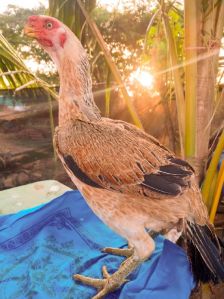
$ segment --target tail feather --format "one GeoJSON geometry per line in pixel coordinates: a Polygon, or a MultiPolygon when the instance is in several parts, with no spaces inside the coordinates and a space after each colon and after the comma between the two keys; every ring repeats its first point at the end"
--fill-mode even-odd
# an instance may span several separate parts
{"type": "MultiPolygon", "coordinates": [[[[220,262],[220,253],[217,249],[217,248],[211,240],[207,234],[206,230],[204,229],[207,227],[203,227],[193,226],[191,230],[192,234],[192,241],[198,250],[201,254],[202,257],[211,271],[215,274],[216,272],[216,268],[212,267],[215,265],[220,262]],[[212,263],[216,262],[215,263],[215,264],[212,263]]],[[[219,270],[219,266],[218,268],[217,270],[219,270]]]]}
{"type": "Polygon", "coordinates": [[[207,282],[212,281],[215,283],[222,282],[224,281],[224,264],[222,259],[220,243],[218,239],[212,229],[208,225],[202,226],[195,224],[196,223],[187,222],[186,228],[187,240],[187,249],[191,260],[192,268],[194,274],[197,281],[207,282]]]}

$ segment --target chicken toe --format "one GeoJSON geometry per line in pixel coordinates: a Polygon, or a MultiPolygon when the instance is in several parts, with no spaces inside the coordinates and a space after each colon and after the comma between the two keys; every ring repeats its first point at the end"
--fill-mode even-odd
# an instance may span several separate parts
{"type": "Polygon", "coordinates": [[[104,265],[102,268],[103,279],[98,279],[85,276],[79,274],[73,275],[74,279],[91,286],[94,287],[100,291],[91,299],[101,299],[105,297],[108,293],[112,292],[121,286],[126,282],[129,281],[125,278],[130,274],[141,264],[141,260],[139,259],[134,255],[132,255],[124,261],[116,272],[110,275],[107,270],[107,269],[104,265]]]}

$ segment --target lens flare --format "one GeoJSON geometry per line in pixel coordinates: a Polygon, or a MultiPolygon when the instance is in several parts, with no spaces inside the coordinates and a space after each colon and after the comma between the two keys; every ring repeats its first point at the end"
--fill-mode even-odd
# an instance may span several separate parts
{"type": "Polygon", "coordinates": [[[154,86],[154,78],[150,71],[146,70],[145,70],[138,68],[137,70],[132,73],[131,72],[130,79],[131,83],[135,83],[133,82],[136,81],[144,87],[150,89],[152,89],[154,86]]]}

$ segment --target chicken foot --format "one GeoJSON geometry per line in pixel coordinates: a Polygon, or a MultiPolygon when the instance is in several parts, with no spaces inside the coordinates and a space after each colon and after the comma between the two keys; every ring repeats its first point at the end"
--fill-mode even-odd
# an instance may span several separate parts
{"type": "Polygon", "coordinates": [[[106,266],[103,266],[102,269],[103,279],[97,279],[77,274],[73,276],[75,280],[77,280],[85,284],[89,285],[98,289],[100,291],[91,299],[100,299],[104,298],[104,296],[118,288],[126,282],[127,282],[127,276],[133,272],[142,262],[134,253],[133,255],[127,258],[120,266],[118,270],[114,273],[110,275],[107,270],[106,266]]]}

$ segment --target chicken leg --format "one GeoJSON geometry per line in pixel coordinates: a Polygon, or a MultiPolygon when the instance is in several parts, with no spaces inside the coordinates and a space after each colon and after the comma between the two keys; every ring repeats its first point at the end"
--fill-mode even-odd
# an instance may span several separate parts
{"type": "Polygon", "coordinates": [[[102,269],[103,279],[97,279],[77,274],[73,276],[75,280],[81,281],[83,283],[94,287],[98,289],[100,291],[91,299],[99,299],[104,298],[105,295],[113,291],[118,288],[122,285],[127,281],[127,276],[131,273],[142,263],[141,259],[134,253],[133,255],[129,257],[124,261],[116,272],[111,275],[108,272],[106,266],[103,266],[102,269]]]}

